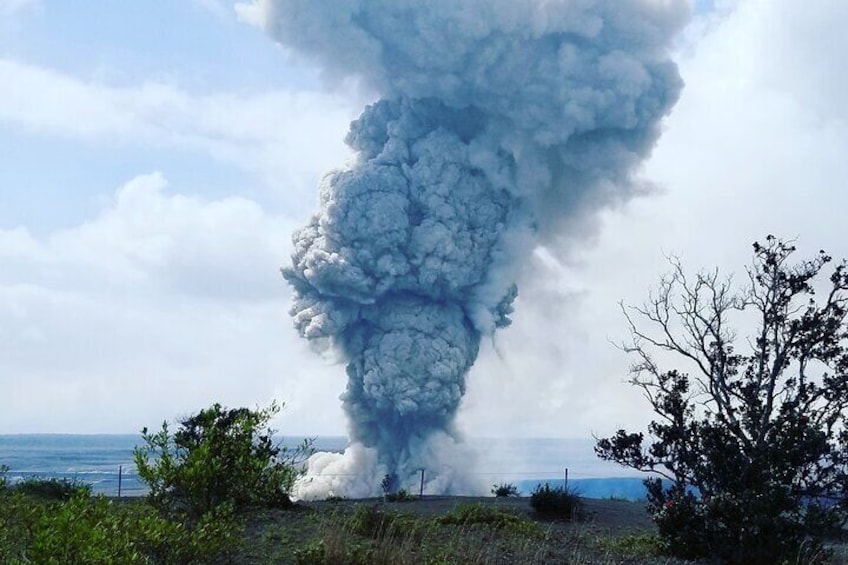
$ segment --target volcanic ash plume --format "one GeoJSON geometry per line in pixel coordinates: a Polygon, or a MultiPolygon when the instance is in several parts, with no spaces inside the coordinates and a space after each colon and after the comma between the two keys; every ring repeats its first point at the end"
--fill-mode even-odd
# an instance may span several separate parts
{"type": "MultiPolygon", "coordinates": [[[[293,321],[304,338],[339,349],[347,361],[348,386],[342,397],[354,445],[345,460],[319,454],[311,470],[332,474],[396,473],[404,485],[420,466],[442,471],[434,487],[447,491],[458,486],[448,472],[453,421],[465,390],[465,377],[477,355],[481,336],[509,324],[516,269],[534,244],[577,240],[601,207],[625,199],[635,191],[634,170],[650,151],[659,134],[659,122],[678,98],[682,82],[668,55],[669,43],[687,16],[686,0],[343,0],[262,0],[247,8],[279,42],[322,66],[329,76],[354,75],[381,96],[352,125],[346,142],[357,152],[354,163],[325,177],[320,188],[321,210],[295,236],[293,262],[283,273],[294,289],[293,321]]],[[[330,480],[348,495],[367,494],[379,488],[374,476],[330,480]]]]}

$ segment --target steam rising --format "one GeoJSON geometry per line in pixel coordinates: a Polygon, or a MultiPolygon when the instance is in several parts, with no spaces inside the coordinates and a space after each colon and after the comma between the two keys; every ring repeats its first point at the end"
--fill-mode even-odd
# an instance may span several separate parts
{"type": "MultiPolygon", "coordinates": [[[[676,102],[683,83],[668,55],[669,43],[688,15],[685,0],[262,0],[241,10],[254,13],[277,41],[321,65],[331,75],[355,75],[381,96],[352,125],[346,141],[356,152],[355,163],[325,176],[320,188],[320,210],[296,236],[292,264],[282,271],[296,294],[292,311],[295,325],[304,338],[339,349],[347,360],[348,385],[342,398],[354,444],[345,457],[322,454],[312,461],[312,473],[398,473],[402,484],[421,467],[440,470],[431,489],[450,490],[462,487],[449,469],[454,417],[464,394],[466,374],[476,358],[481,337],[507,325],[516,293],[515,274],[532,245],[555,241],[577,241],[600,207],[628,198],[639,186],[632,175],[658,139],[661,119],[676,102]]],[[[379,474],[362,479],[326,478],[318,489],[347,489],[349,495],[369,494],[378,488],[379,474]]]]}

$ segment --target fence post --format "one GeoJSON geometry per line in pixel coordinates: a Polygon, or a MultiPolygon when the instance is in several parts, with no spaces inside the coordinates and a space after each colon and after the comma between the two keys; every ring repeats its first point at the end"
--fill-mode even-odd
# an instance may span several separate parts
{"type": "Polygon", "coordinates": [[[121,498],[122,484],[122,465],[119,465],[118,484],[118,496],[119,500],[121,498]]]}
{"type": "Polygon", "coordinates": [[[424,474],[425,469],[421,468],[420,471],[421,475],[420,482],[419,499],[423,499],[424,476],[424,474]]]}
{"type": "Polygon", "coordinates": [[[565,468],[564,481],[564,490],[567,491],[568,489],[568,468],[565,468]]]}

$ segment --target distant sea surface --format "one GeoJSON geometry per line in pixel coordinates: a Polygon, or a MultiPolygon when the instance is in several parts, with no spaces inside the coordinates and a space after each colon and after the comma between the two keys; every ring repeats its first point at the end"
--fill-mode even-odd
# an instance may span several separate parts
{"type": "MultiPolygon", "coordinates": [[[[476,475],[491,484],[514,483],[524,495],[529,494],[536,485],[547,482],[554,486],[562,486],[568,476],[568,486],[576,489],[584,496],[591,498],[621,497],[636,500],[644,498],[643,480],[630,471],[600,460],[593,454],[593,440],[552,438],[498,439],[468,438],[469,456],[476,458],[476,475]]],[[[138,496],[146,493],[146,488],[138,478],[133,460],[133,448],[142,442],[138,435],[96,435],[23,434],[19,435],[0,435],[0,464],[9,467],[7,477],[12,483],[34,477],[77,480],[90,484],[94,492],[114,496],[120,491],[122,496],[138,496]]],[[[345,437],[318,436],[314,445],[317,451],[343,451],[347,444],[345,437]]],[[[282,445],[295,446],[303,438],[282,438],[282,445]]]]}

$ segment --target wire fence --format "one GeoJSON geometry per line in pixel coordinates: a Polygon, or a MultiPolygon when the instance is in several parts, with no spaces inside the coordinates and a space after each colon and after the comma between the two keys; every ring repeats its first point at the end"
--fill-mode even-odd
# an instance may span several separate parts
{"type": "MultiPolygon", "coordinates": [[[[544,470],[521,472],[481,472],[465,473],[460,476],[466,484],[475,484],[478,488],[449,494],[476,496],[493,494],[497,487],[504,485],[512,485],[520,496],[529,496],[535,488],[548,483],[552,488],[565,487],[587,498],[623,498],[633,500],[645,499],[645,490],[641,478],[635,477],[607,478],[569,474],[563,471],[544,470]]],[[[91,485],[92,493],[112,497],[138,497],[146,495],[149,491],[148,487],[132,469],[120,468],[114,471],[47,473],[26,472],[10,473],[8,479],[11,484],[31,479],[56,479],[91,485]]],[[[306,481],[321,481],[341,487],[332,489],[332,494],[346,496],[343,485],[365,485],[372,495],[382,494],[381,483],[383,477],[359,473],[327,473],[306,476],[306,481]]],[[[444,491],[430,485],[431,480],[439,478],[423,469],[416,475],[410,475],[397,485],[410,494],[422,496],[444,495],[444,491]]]]}
{"type": "MultiPolygon", "coordinates": [[[[553,488],[565,488],[587,498],[620,498],[634,500],[641,500],[645,498],[644,477],[630,476],[612,477],[589,473],[575,473],[566,467],[559,470],[483,471],[460,473],[456,475],[460,483],[477,486],[473,490],[466,492],[451,492],[460,495],[481,495],[494,494],[498,487],[505,485],[514,487],[521,496],[529,496],[536,488],[546,484],[553,488]]],[[[331,485],[342,485],[355,483],[373,485],[378,493],[381,477],[357,473],[324,473],[307,476],[307,480],[322,481],[331,485]]],[[[409,493],[419,495],[429,495],[444,494],[441,492],[433,492],[429,482],[440,477],[428,474],[427,469],[419,470],[417,476],[411,473],[398,486],[409,493]]],[[[437,480],[432,483],[438,486],[442,483],[437,480]]]]}
{"type": "MultiPolygon", "coordinates": [[[[521,495],[528,496],[536,487],[548,483],[552,488],[565,487],[589,498],[604,498],[613,497],[637,500],[644,498],[645,492],[641,477],[630,476],[612,477],[582,472],[575,472],[565,466],[558,469],[526,469],[502,471],[489,471],[455,472],[455,477],[467,485],[475,485],[466,492],[451,493],[472,495],[489,494],[502,485],[512,485],[521,495]]],[[[93,493],[113,497],[136,497],[146,495],[149,491],[148,485],[141,480],[132,464],[110,468],[100,467],[96,470],[74,470],[61,472],[18,471],[11,470],[5,475],[10,484],[33,479],[57,479],[90,485],[93,493]]],[[[334,485],[333,493],[343,495],[344,485],[358,484],[359,490],[369,490],[375,494],[382,493],[381,483],[385,477],[364,473],[316,473],[307,475],[306,480],[334,485]]],[[[412,494],[423,495],[433,495],[444,494],[443,482],[438,481],[438,472],[424,468],[404,476],[397,486],[412,494]]]]}

